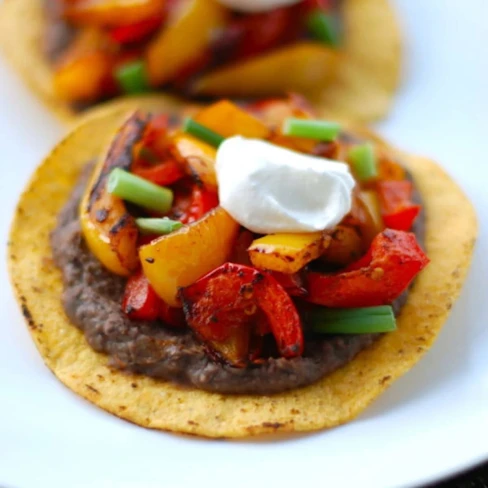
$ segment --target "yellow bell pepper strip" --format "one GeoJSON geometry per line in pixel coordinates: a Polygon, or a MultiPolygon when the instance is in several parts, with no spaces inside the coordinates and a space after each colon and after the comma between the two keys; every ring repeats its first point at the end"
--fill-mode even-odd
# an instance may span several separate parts
{"type": "Polygon", "coordinates": [[[284,234],[271,234],[255,240],[248,249],[250,260],[255,267],[279,272],[289,274],[295,273],[302,268],[309,262],[319,257],[329,243],[330,237],[326,236],[321,232],[314,233],[284,234]]]}
{"type": "Polygon", "coordinates": [[[146,54],[147,67],[150,83],[154,86],[159,86],[173,79],[175,75],[193,60],[204,53],[211,41],[212,31],[224,25],[227,14],[227,10],[215,0],[183,0],[181,6],[175,11],[173,16],[169,19],[168,24],[149,45],[146,54]]]}
{"type": "Polygon", "coordinates": [[[71,22],[80,25],[85,25],[107,27],[115,27],[132,24],[150,19],[155,17],[159,17],[164,10],[167,0],[78,0],[67,2],[64,12],[64,16],[71,22]]]}
{"type": "Polygon", "coordinates": [[[116,47],[106,34],[99,29],[93,28],[87,28],[79,31],[74,41],[65,52],[55,67],[53,74],[53,89],[58,97],[69,102],[92,102],[105,95],[113,95],[113,69],[115,60],[114,53],[116,47]]]}
{"type": "Polygon", "coordinates": [[[140,248],[139,254],[144,273],[160,298],[173,307],[182,307],[177,296],[179,287],[188,286],[210,271],[224,263],[230,255],[240,227],[224,209],[218,207],[208,213],[201,219],[170,234],[161,237],[140,248]]]}
{"type": "Polygon", "coordinates": [[[138,230],[134,219],[128,212],[122,199],[111,194],[107,190],[107,181],[111,170],[115,168],[130,169],[133,159],[134,146],[142,140],[149,117],[138,112],[134,112],[124,123],[113,140],[106,153],[98,162],[90,182],[87,186],[79,208],[81,227],[86,242],[91,251],[106,268],[117,275],[128,276],[140,266],[137,251],[138,230]]]}
{"type": "Polygon", "coordinates": [[[200,78],[193,86],[193,92],[198,95],[259,97],[286,93],[290,91],[309,92],[318,86],[322,87],[328,84],[335,75],[340,55],[337,51],[313,42],[303,42],[281,48],[270,53],[225,67],[212,72],[200,78]]]}
{"type": "Polygon", "coordinates": [[[181,164],[186,168],[188,173],[192,175],[196,175],[208,189],[217,189],[217,182],[215,170],[216,148],[213,147],[206,143],[201,141],[190,135],[182,132],[176,132],[172,137],[169,143],[169,150],[172,156],[181,164]]]}
{"type": "Polygon", "coordinates": [[[270,136],[270,129],[261,121],[252,115],[228,100],[223,100],[213,104],[199,112],[194,118],[195,121],[226,138],[238,135],[249,138],[266,139],[270,136]]]}

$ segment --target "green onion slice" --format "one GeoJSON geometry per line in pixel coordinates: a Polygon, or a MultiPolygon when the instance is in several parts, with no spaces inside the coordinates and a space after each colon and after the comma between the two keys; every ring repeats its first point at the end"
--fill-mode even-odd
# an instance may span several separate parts
{"type": "Polygon", "coordinates": [[[129,94],[136,94],[146,92],[149,90],[145,65],[143,61],[132,61],[134,62],[126,63],[115,70],[115,77],[117,80],[124,93],[129,94]]]}
{"type": "Polygon", "coordinates": [[[396,320],[391,306],[379,306],[377,307],[370,307],[350,309],[334,309],[319,307],[312,310],[308,316],[314,332],[326,334],[356,334],[379,333],[390,332],[396,330],[396,320]]]}
{"type": "Polygon", "coordinates": [[[141,233],[146,234],[165,235],[173,232],[181,228],[183,225],[181,222],[172,220],[166,217],[164,218],[137,218],[136,223],[141,233]]]}
{"type": "Polygon", "coordinates": [[[314,38],[326,44],[336,47],[340,45],[340,32],[338,22],[338,17],[334,15],[325,13],[322,9],[315,9],[306,18],[306,25],[308,30],[314,38]]]}
{"type": "Polygon", "coordinates": [[[356,145],[349,150],[348,157],[354,171],[359,180],[364,182],[376,178],[378,174],[377,165],[377,160],[374,147],[371,143],[366,143],[364,144],[356,145]]]}
{"type": "Polygon", "coordinates": [[[107,184],[107,191],[112,194],[127,201],[147,209],[157,211],[163,213],[167,213],[171,208],[173,201],[173,194],[172,190],[157,185],[149,181],[132,174],[119,168],[115,168],[110,173],[107,184]]]}
{"type": "Polygon", "coordinates": [[[184,123],[183,130],[188,133],[201,140],[213,146],[218,148],[225,138],[190,118],[187,118],[184,123]]]}
{"type": "Polygon", "coordinates": [[[327,121],[312,120],[293,118],[289,118],[284,121],[283,128],[283,133],[288,136],[293,136],[324,141],[332,141],[336,139],[340,132],[341,128],[340,124],[335,122],[327,121]]]}

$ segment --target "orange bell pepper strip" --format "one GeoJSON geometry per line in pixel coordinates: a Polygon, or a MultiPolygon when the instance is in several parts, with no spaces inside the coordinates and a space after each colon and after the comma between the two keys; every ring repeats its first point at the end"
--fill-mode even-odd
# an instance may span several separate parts
{"type": "Polygon", "coordinates": [[[191,175],[196,175],[207,188],[212,189],[217,189],[217,182],[215,170],[216,149],[208,144],[188,134],[181,132],[176,132],[171,138],[168,144],[170,154],[180,163],[187,168],[187,172],[191,175]]]}
{"type": "Polygon", "coordinates": [[[172,160],[170,160],[163,163],[150,167],[141,167],[134,170],[133,174],[141,177],[161,186],[168,186],[175,183],[187,175],[186,174],[180,164],[172,160]]]}
{"type": "Polygon", "coordinates": [[[429,263],[429,259],[424,253],[417,242],[414,234],[396,230],[386,229],[375,238],[367,254],[343,271],[328,274],[316,272],[311,272],[307,274],[308,288],[308,294],[306,298],[310,302],[328,307],[365,307],[391,304],[409,285],[418,273],[429,263]]]}
{"type": "Polygon", "coordinates": [[[377,183],[376,187],[379,199],[381,213],[385,226],[389,228],[406,231],[410,230],[421,209],[421,205],[414,204],[411,200],[413,191],[413,184],[409,181],[405,180],[403,181],[381,181],[377,183]]]}
{"type": "Polygon", "coordinates": [[[123,200],[109,193],[106,188],[108,177],[114,167],[130,170],[133,159],[133,148],[142,138],[149,118],[136,111],[123,124],[104,155],[100,159],[95,168],[90,182],[87,186],[79,208],[81,228],[86,242],[91,251],[103,265],[113,273],[124,276],[132,274],[140,266],[137,252],[138,230],[134,219],[128,212],[123,200]]]}
{"type": "Polygon", "coordinates": [[[182,307],[177,297],[179,287],[187,286],[226,261],[231,253],[240,225],[220,206],[207,213],[202,219],[140,247],[139,254],[143,269],[146,276],[158,295],[169,305],[175,307],[182,307]]]}
{"type": "Polygon", "coordinates": [[[106,95],[114,94],[115,84],[113,77],[113,70],[115,61],[114,54],[114,45],[100,29],[82,29],[56,65],[53,72],[53,88],[59,98],[71,102],[92,102],[106,95]]]}
{"type": "Polygon", "coordinates": [[[270,274],[264,274],[253,268],[232,263],[225,263],[194,283],[180,290],[179,295],[184,305],[185,316],[188,324],[204,342],[211,343],[225,341],[234,334],[235,329],[244,329],[249,337],[250,318],[260,309],[265,314],[281,355],[287,358],[297,357],[303,353],[304,341],[301,321],[293,302],[282,286],[270,274]]]}
{"type": "Polygon", "coordinates": [[[315,87],[327,85],[335,76],[340,55],[338,51],[321,44],[312,42],[302,42],[276,49],[269,53],[224,67],[211,72],[197,80],[192,88],[194,94],[201,95],[243,97],[260,97],[281,94],[291,91],[310,93],[315,87]]]}
{"type": "Polygon", "coordinates": [[[227,100],[223,100],[213,104],[202,110],[194,117],[194,120],[222,136],[227,138],[232,136],[239,135],[250,138],[267,139],[270,134],[269,128],[261,121],[248,112],[227,100]]]}
{"type": "Polygon", "coordinates": [[[66,6],[64,12],[64,17],[71,22],[80,25],[84,25],[104,27],[116,27],[124,25],[128,25],[147,20],[161,15],[165,8],[167,0],[78,0],[75,2],[69,2],[66,6]]]}
{"type": "Polygon", "coordinates": [[[215,0],[186,0],[181,3],[181,7],[172,12],[167,24],[149,45],[146,52],[146,57],[149,80],[152,86],[158,86],[170,81],[186,66],[199,56],[205,52],[211,41],[212,32],[224,25],[227,14],[227,10],[215,0]]]}
{"type": "Polygon", "coordinates": [[[147,279],[141,271],[136,274],[131,276],[126,283],[122,304],[122,310],[131,320],[143,320],[152,321],[158,319],[160,308],[160,299],[150,285],[147,279]]]}

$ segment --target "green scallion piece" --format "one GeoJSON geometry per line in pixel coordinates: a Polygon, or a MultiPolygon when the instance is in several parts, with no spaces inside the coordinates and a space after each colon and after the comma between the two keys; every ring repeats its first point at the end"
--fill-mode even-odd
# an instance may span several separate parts
{"type": "Polygon", "coordinates": [[[364,182],[376,178],[378,174],[377,164],[377,160],[374,147],[371,143],[366,143],[364,144],[356,145],[349,150],[348,154],[348,158],[356,175],[359,180],[364,182]]]}
{"type": "Polygon", "coordinates": [[[396,320],[391,306],[382,306],[378,307],[370,307],[351,309],[339,309],[317,308],[310,312],[308,319],[312,326],[314,332],[326,334],[356,334],[379,333],[390,332],[396,330],[396,320]]]}
{"type": "Polygon", "coordinates": [[[324,43],[335,47],[340,45],[341,38],[338,21],[338,17],[334,15],[325,13],[322,9],[315,9],[306,18],[306,27],[313,37],[324,43]]]}
{"type": "Polygon", "coordinates": [[[141,233],[146,234],[165,235],[173,232],[181,228],[183,225],[181,222],[172,220],[168,218],[137,218],[136,223],[141,233]]]}
{"type": "Polygon", "coordinates": [[[147,209],[165,213],[170,210],[173,202],[173,194],[172,190],[157,185],[149,181],[132,174],[119,168],[115,168],[111,172],[108,179],[107,186],[108,192],[117,196],[122,199],[147,209]]]}
{"type": "Polygon", "coordinates": [[[183,130],[188,133],[201,140],[215,147],[219,147],[221,143],[225,140],[225,138],[190,118],[187,118],[184,123],[183,130]]]}
{"type": "Polygon", "coordinates": [[[340,134],[341,126],[337,122],[313,120],[289,118],[284,121],[283,128],[283,133],[288,136],[292,136],[323,141],[333,141],[340,134]]]}
{"type": "Polygon", "coordinates": [[[146,92],[149,90],[145,65],[143,61],[134,61],[124,64],[115,70],[115,77],[117,80],[124,93],[129,94],[136,94],[146,92]]]}

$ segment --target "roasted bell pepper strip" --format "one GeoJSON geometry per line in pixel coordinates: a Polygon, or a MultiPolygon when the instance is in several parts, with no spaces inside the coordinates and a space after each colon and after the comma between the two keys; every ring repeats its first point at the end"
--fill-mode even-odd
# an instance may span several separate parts
{"type": "Polygon", "coordinates": [[[172,307],[162,300],[158,298],[159,300],[159,318],[167,325],[180,328],[185,327],[186,324],[184,314],[181,308],[172,307]]]}
{"type": "Polygon", "coordinates": [[[178,132],[170,139],[169,148],[171,155],[187,169],[189,174],[195,175],[209,188],[217,188],[217,182],[215,170],[216,149],[186,133],[178,132]]]}
{"type": "Polygon", "coordinates": [[[169,20],[168,25],[152,40],[147,49],[146,56],[150,81],[153,86],[159,86],[171,80],[183,68],[206,50],[210,43],[212,32],[224,25],[227,14],[227,10],[215,0],[190,0],[181,4],[183,8],[175,9],[169,20]]]}
{"type": "Polygon", "coordinates": [[[133,160],[133,152],[135,145],[141,141],[148,121],[148,117],[136,112],[125,121],[105,154],[101,158],[95,168],[91,181],[87,186],[79,210],[81,227],[86,242],[91,251],[103,265],[115,274],[127,276],[133,273],[140,266],[137,251],[138,231],[134,219],[128,212],[123,200],[107,192],[107,181],[111,171],[115,168],[130,170],[133,160]]]}
{"type": "Polygon", "coordinates": [[[286,290],[289,295],[302,297],[308,294],[304,277],[302,272],[290,274],[273,271],[265,271],[268,273],[286,290]]]}
{"type": "Polygon", "coordinates": [[[170,186],[186,176],[184,171],[180,164],[173,160],[169,160],[161,164],[146,168],[138,168],[133,171],[134,174],[161,186],[170,186]]]}
{"type": "Polygon", "coordinates": [[[133,24],[144,20],[151,19],[161,14],[164,10],[165,4],[167,0],[78,0],[74,2],[68,2],[64,11],[64,15],[70,22],[93,26],[114,27],[133,24]]]}
{"type": "Polygon", "coordinates": [[[229,257],[239,229],[239,224],[233,220],[231,216],[218,206],[203,218],[172,233],[161,237],[140,248],[139,253],[144,273],[159,296],[171,306],[181,306],[177,298],[178,287],[187,286],[226,261],[229,257]]]}
{"type": "Polygon", "coordinates": [[[158,318],[160,311],[160,299],[152,288],[147,279],[141,271],[136,274],[131,276],[126,283],[122,304],[122,310],[130,319],[137,320],[145,320],[152,321],[158,318]]]}
{"type": "Polygon", "coordinates": [[[292,274],[298,271],[311,261],[319,257],[328,244],[329,238],[325,239],[323,232],[315,232],[313,233],[294,233],[270,234],[254,240],[248,250],[250,259],[254,266],[260,269],[265,269],[292,274]]]}
{"type": "Polygon", "coordinates": [[[367,254],[357,262],[351,265],[344,271],[328,274],[313,272],[308,273],[307,278],[309,295],[305,298],[310,302],[329,307],[349,308],[354,307],[366,307],[379,305],[390,304],[404,291],[419,272],[428,264],[429,260],[422,250],[417,242],[414,234],[395,230],[387,229],[375,238],[367,254]]]}
{"type": "Polygon", "coordinates": [[[205,340],[225,340],[232,328],[240,328],[249,326],[249,316],[254,315],[259,307],[267,317],[281,355],[288,358],[299,356],[303,353],[303,334],[300,318],[293,302],[282,286],[271,275],[262,273],[251,267],[230,263],[226,263],[189,286],[181,289],[179,295],[184,305],[185,316],[188,324],[205,340]]]}
{"type": "Polygon", "coordinates": [[[133,23],[129,25],[123,25],[115,28],[110,31],[110,35],[113,40],[120,44],[129,44],[138,42],[143,40],[156,31],[161,26],[163,19],[163,15],[156,15],[156,16],[133,23]]]}
{"type": "Polygon", "coordinates": [[[266,12],[245,15],[235,18],[221,31],[212,45],[212,50],[221,62],[234,62],[256,56],[296,39],[300,33],[302,27],[295,17],[299,9],[294,7],[272,9],[266,12]]]}
{"type": "Polygon", "coordinates": [[[326,86],[335,75],[340,55],[338,51],[313,42],[300,42],[271,51],[255,58],[251,58],[239,63],[221,68],[201,77],[197,80],[192,88],[194,93],[200,95],[223,96],[237,96],[256,97],[273,95],[287,91],[307,92],[317,86],[326,86]]]}
{"type": "Polygon", "coordinates": [[[242,108],[227,100],[223,100],[213,104],[202,110],[194,117],[195,121],[225,138],[240,135],[244,137],[263,139],[267,139],[270,133],[269,128],[261,121],[242,108]]]}
{"type": "Polygon", "coordinates": [[[416,218],[420,212],[422,206],[414,204],[411,200],[413,191],[413,184],[409,181],[406,180],[402,181],[382,181],[377,183],[377,189],[379,200],[381,213],[385,226],[393,229],[406,231],[410,230],[416,218]]]}
{"type": "Polygon", "coordinates": [[[184,223],[191,223],[200,219],[211,210],[218,206],[219,202],[217,193],[211,190],[194,185],[193,189],[191,202],[186,218],[180,220],[184,223]]]}

